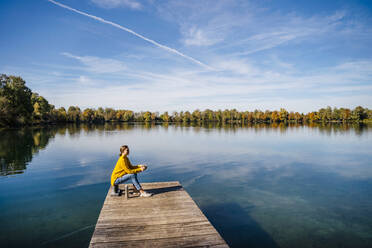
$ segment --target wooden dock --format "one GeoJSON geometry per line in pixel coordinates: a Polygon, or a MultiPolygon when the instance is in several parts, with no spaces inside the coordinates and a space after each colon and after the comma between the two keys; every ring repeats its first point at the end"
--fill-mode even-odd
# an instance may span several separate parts
{"type": "MultiPolygon", "coordinates": [[[[117,197],[110,195],[111,188],[107,195],[101,211],[90,243],[90,247],[152,247],[229,247],[204,215],[189,195],[178,182],[158,182],[156,183],[142,183],[142,187],[148,192],[155,193],[152,197],[145,198],[131,195],[127,200],[124,195],[117,197]]],[[[123,190],[125,185],[120,185],[123,190]]]]}

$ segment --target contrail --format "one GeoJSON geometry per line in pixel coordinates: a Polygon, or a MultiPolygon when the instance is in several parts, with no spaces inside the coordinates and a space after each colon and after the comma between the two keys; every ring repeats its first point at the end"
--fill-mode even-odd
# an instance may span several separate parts
{"type": "Polygon", "coordinates": [[[148,38],[141,35],[137,33],[132,30],[115,23],[104,19],[78,10],[53,0],[46,0],[52,3],[61,7],[77,13],[88,17],[96,20],[103,23],[108,24],[125,31],[130,33],[148,42],[152,43],[152,44],[165,50],[176,54],[185,58],[210,70],[214,69],[198,60],[191,57],[180,52],[175,49],[168,47],[148,38]]]}

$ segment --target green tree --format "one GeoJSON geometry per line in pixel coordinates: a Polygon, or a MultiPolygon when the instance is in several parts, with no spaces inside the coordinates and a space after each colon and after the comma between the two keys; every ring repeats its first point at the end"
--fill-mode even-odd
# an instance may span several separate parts
{"type": "Polygon", "coordinates": [[[82,121],[90,123],[95,121],[95,111],[92,109],[88,108],[84,110],[82,114],[82,121]]]}
{"type": "Polygon", "coordinates": [[[133,111],[128,110],[126,111],[125,112],[123,116],[123,121],[127,122],[135,120],[134,119],[134,115],[133,111]]]}
{"type": "Polygon", "coordinates": [[[331,121],[332,119],[332,113],[333,115],[332,108],[329,106],[328,106],[325,111],[325,120],[327,121],[331,121]]]}
{"type": "Polygon", "coordinates": [[[104,109],[101,107],[98,108],[98,109],[94,111],[94,117],[96,122],[105,122],[104,113],[104,109]]]}
{"type": "Polygon", "coordinates": [[[216,121],[220,123],[221,122],[223,121],[222,116],[223,115],[221,110],[219,110],[215,112],[215,117],[216,121]]]}
{"type": "Polygon", "coordinates": [[[264,114],[264,118],[263,116],[265,122],[270,122],[271,116],[271,111],[267,110],[266,110],[264,114]]]}
{"type": "Polygon", "coordinates": [[[207,110],[203,111],[201,115],[202,115],[201,117],[203,122],[214,121],[215,121],[214,115],[215,116],[213,111],[209,109],[205,109],[207,110]]]}
{"type": "Polygon", "coordinates": [[[4,126],[21,125],[30,123],[31,121],[33,109],[31,98],[32,93],[30,89],[24,85],[27,83],[20,77],[12,76],[8,76],[4,74],[0,74],[0,125],[4,126]]]}
{"type": "Polygon", "coordinates": [[[370,109],[366,112],[369,113],[367,115],[368,119],[372,119],[372,109],[370,109]]]}
{"type": "Polygon", "coordinates": [[[350,109],[344,108],[340,108],[341,116],[341,120],[344,122],[349,121],[351,117],[351,113],[350,109]]]}
{"type": "Polygon", "coordinates": [[[289,115],[287,110],[283,108],[281,108],[279,114],[280,121],[284,122],[288,120],[288,115],[289,115]]]}
{"type": "Polygon", "coordinates": [[[335,121],[341,121],[342,117],[341,118],[341,113],[340,109],[339,109],[335,107],[332,112],[332,116],[331,119],[335,121]]]}
{"type": "Polygon", "coordinates": [[[181,122],[182,120],[182,119],[179,113],[175,111],[174,111],[172,115],[172,117],[173,121],[177,122],[181,122]]]}
{"type": "Polygon", "coordinates": [[[302,122],[303,118],[301,114],[297,112],[295,112],[295,120],[298,124],[298,122],[302,122]]]}
{"type": "Polygon", "coordinates": [[[134,120],[138,122],[143,122],[144,121],[143,117],[143,113],[134,113],[134,120]]]}
{"type": "Polygon", "coordinates": [[[357,121],[361,121],[367,118],[368,116],[368,112],[365,111],[363,107],[359,106],[358,106],[352,111],[351,116],[352,120],[357,121]]]}
{"type": "Polygon", "coordinates": [[[112,108],[105,108],[104,115],[105,122],[106,121],[115,121],[116,119],[116,111],[112,108]]]}
{"type": "Polygon", "coordinates": [[[79,107],[75,106],[70,106],[68,109],[67,114],[67,118],[69,122],[73,122],[77,123],[80,122],[81,118],[81,111],[79,107]]]}
{"type": "Polygon", "coordinates": [[[306,119],[307,119],[311,122],[315,122],[319,120],[320,119],[318,113],[316,112],[310,112],[312,113],[308,113],[306,119]]]}
{"type": "Polygon", "coordinates": [[[272,112],[271,115],[271,121],[273,122],[277,122],[281,119],[280,118],[278,111],[277,112],[276,110],[272,112]]]}
{"type": "Polygon", "coordinates": [[[154,122],[158,119],[158,112],[155,112],[151,113],[151,121],[154,122]]]}
{"type": "Polygon", "coordinates": [[[254,121],[257,122],[263,122],[264,118],[264,113],[261,111],[256,109],[255,111],[254,109],[253,115],[254,121]]]}
{"type": "Polygon", "coordinates": [[[202,119],[202,115],[199,109],[196,109],[196,110],[192,112],[192,120],[195,121],[200,122],[202,119]]]}
{"type": "Polygon", "coordinates": [[[49,103],[45,98],[41,96],[36,93],[32,93],[31,99],[33,106],[34,110],[33,111],[33,120],[39,122],[45,122],[50,121],[51,117],[51,112],[54,108],[54,106],[50,104],[49,103]]]}
{"type": "Polygon", "coordinates": [[[232,109],[230,112],[231,121],[233,122],[241,120],[241,118],[240,114],[236,109],[232,109]]]}
{"type": "Polygon", "coordinates": [[[163,122],[169,122],[170,120],[170,115],[169,117],[168,112],[164,112],[160,117],[163,122]]]}
{"type": "Polygon", "coordinates": [[[191,118],[191,113],[188,111],[186,111],[183,115],[182,121],[185,123],[189,123],[191,118]]]}
{"type": "Polygon", "coordinates": [[[56,110],[57,112],[55,113],[56,119],[59,122],[67,122],[68,118],[67,120],[67,113],[64,107],[62,107],[56,110]]]}
{"type": "Polygon", "coordinates": [[[145,122],[151,122],[151,112],[147,111],[143,113],[143,118],[145,122]]]}
{"type": "Polygon", "coordinates": [[[225,123],[229,122],[231,119],[231,114],[229,110],[227,109],[225,109],[222,113],[222,122],[225,123]]]}

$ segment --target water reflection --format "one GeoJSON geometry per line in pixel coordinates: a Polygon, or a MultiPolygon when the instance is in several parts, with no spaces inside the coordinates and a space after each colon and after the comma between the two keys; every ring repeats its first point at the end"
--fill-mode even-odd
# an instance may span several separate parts
{"type": "Polygon", "coordinates": [[[32,129],[9,130],[0,130],[0,161],[1,165],[0,170],[0,175],[4,176],[23,173],[26,168],[26,165],[31,161],[33,156],[48,145],[50,139],[54,137],[57,131],[61,131],[64,129],[46,128],[30,128],[32,129]]]}
{"type": "Polygon", "coordinates": [[[355,123],[312,123],[305,125],[294,123],[274,123],[268,124],[264,123],[256,124],[193,123],[188,125],[178,123],[174,124],[162,123],[163,124],[147,123],[142,124],[120,123],[107,123],[105,124],[74,124],[59,126],[38,127],[12,130],[0,130],[0,176],[5,176],[23,173],[27,165],[32,159],[32,157],[47,146],[50,140],[54,138],[56,134],[63,136],[68,135],[72,138],[78,138],[82,132],[89,135],[89,133],[101,135],[106,132],[115,131],[132,130],[135,128],[149,131],[161,126],[162,130],[166,132],[170,126],[176,130],[188,130],[192,126],[192,132],[196,133],[209,130],[214,131],[232,132],[234,133],[238,130],[247,129],[251,129],[258,133],[264,131],[278,131],[284,134],[289,130],[297,130],[305,127],[311,129],[318,130],[320,134],[329,135],[346,134],[352,132],[356,135],[359,136],[371,129],[371,125],[355,123]]]}
{"type": "Polygon", "coordinates": [[[174,125],[149,123],[142,125],[122,123],[107,123],[103,125],[72,125],[0,131],[1,138],[0,143],[1,174],[0,187],[0,245],[7,247],[42,246],[49,247],[87,247],[106,193],[109,187],[108,180],[117,158],[118,148],[123,144],[128,144],[132,147],[131,162],[143,162],[149,164],[149,171],[139,175],[141,181],[180,181],[225,240],[233,247],[371,247],[372,243],[372,181],[371,126],[343,124],[312,124],[307,126],[292,124],[223,125],[210,123],[187,125],[174,125]]]}

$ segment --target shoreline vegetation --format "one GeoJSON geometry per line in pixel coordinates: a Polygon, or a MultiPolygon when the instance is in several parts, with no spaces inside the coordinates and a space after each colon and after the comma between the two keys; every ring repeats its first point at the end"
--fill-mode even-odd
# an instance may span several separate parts
{"type": "Polygon", "coordinates": [[[0,74],[0,127],[16,127],[46,124],[71,123],[103,123],[107,122],[148,123],[183,123],[187,124],[198,123],[242,124],[255,123],[299,123],[303,124],[314,123],[372,123],[372,110],[359,106],[353,109],[330,107],[322,108],[317,111],[306,113],[290,112],[283,108],[273,111],[269,110],[239,111],[235,109],[217,110],[199,110],[174,112],[170,114],[167,112],[162,113],[146,111],[136,112],[129,110],[116,110],[112,108],[87,108],[82,110],[77,106],[70,106],[67,110],[63,107],[57,109],[52,105],[43,97],[33,92],[26,86],[26,82],[20,77],[0,74]]]}

